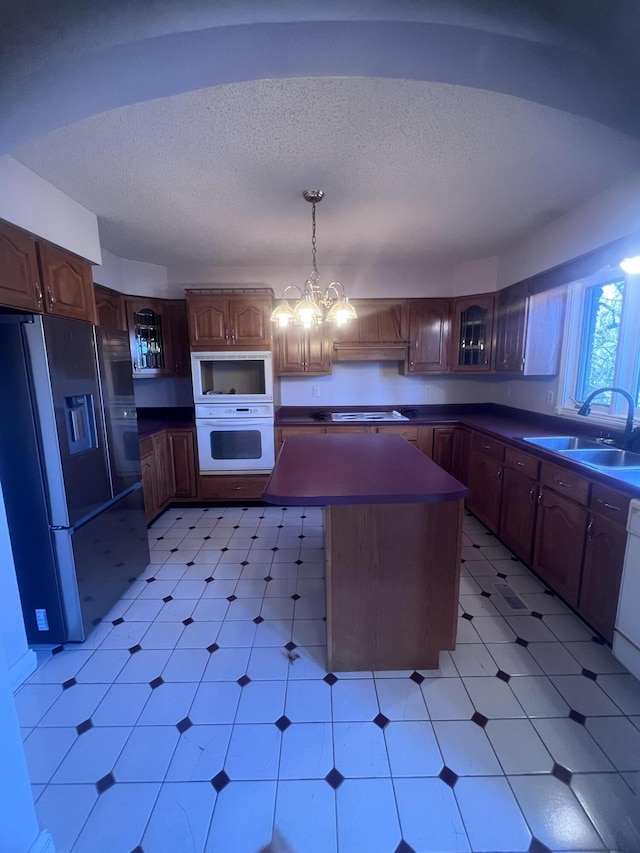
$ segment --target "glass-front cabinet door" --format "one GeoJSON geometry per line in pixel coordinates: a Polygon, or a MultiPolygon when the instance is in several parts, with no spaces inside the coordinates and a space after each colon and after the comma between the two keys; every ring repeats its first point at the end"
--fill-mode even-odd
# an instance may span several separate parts
{"type": "Polygon", "coordinates": [[[146,300],[135,299],[126,301],[132,360],[134,376],[157,376],[168,375],[172,372],[167,362],[168,326],[168,320],[165,307],[161,302],[152,299],[146,300]]]}
{"type": "Polygon", "coordinates": [[[489,371],[491,367],[491,356],[493,332],[494,298],[492,294],[456,299],[453,306],[453,350],[450,369],[455,372],[472,372],[489,371]]]}

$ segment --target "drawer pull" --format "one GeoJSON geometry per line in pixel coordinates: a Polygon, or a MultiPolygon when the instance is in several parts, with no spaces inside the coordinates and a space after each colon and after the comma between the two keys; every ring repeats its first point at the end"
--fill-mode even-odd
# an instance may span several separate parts
{"type": "Polygon", "coordinates": [[[607,509],[612,510],[617,512],[621,512],[621,508],[617,506],[608,503],[600,499],[597,499],[597,502],[607,509]]]}
{"type": "Polygon", "coordinates": [[[554,479],[554,483],[562,487],[566,488],[570,488],[570,484],[555,478],[554,479]]]}
{"type": "Polygon", "coordinates": [[[535,487],[532,487],[529,493],[530,501],[533,505],[534,499],[535,487]]]}
{"type": "Polygon", "coordinates": [[[593,520],[590,520],[590,521],[587,528],[587,539],[589,542],[592,541],[593,520]]]}
{"type": "Polygon", "coordinates": [[[482,444],[481,445],[481,446],[483,449],[490,450],[492,449],[491,446],[492,445],[482,444]]]}
{"type": "Polygon", "coordinates": [[[523,467],[525,466],[525,463],[521,461],[516,460],[516,465],[523,467]]]}

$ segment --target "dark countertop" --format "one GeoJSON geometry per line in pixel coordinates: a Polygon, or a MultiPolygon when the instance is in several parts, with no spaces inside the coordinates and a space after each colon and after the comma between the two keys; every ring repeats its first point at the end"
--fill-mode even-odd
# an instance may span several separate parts
{"type": "Polygon", "coordinates": [[[188,429],[194,427],[194,408],[174,407],[166,407],[164,408],[137,408],[138,436],[142,438],[167,428],[188,429]]]}
{"type": "MultiPolygon", "coordinates": [[[[533,437],[559,435],[582,435],[586,437],[599,438],[604,429],[587,418],[576,421],[494,404],[458,404],[431,406],[379,406],[327,407],[320,409],[313,407],[281,407],[276,411],[275,426],[333,425],[329,413],[343,411],[383,411],[395,409],[408,417],[407,421],[371,421],[369,426],[408,425],[457,424],[484,431],[501,440],[535,456],[542,461],[570,469],[592,480],[640,498],[640,472],[618,471],[608,473],[568,459],[558,454],[524,441],[523,437],[533,437]],[[328,415],[328,419],[315,419],[311,414],[315,412],[321,412],[328,415]]],[[[363,426],[368,422],[340,422],[340,427],[363,426]]],[[[607,430],[615,438],[621,438],[621,431],[607,430]]]]}
{"type": "Polygon", "coordinates": [[[287,439],[279,455],[262,497],[266,502],[287,505],[421,503],[462,500],[469,490],[399,436],[381,434],[327,435],[292,436],[287,439]]]}

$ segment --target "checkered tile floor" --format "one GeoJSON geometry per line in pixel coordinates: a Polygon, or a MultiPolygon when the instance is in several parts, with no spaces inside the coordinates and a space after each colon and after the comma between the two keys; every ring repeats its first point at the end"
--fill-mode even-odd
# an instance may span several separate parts
{"type": "Polygon", "coordinates": [[[330,673],[326,672],[321,508],[169,509],[149,530],[153,562],[82,646],[39,650],[40,667],[15,696],[40,824],[52,833],[58,853],[257,853],[265,848],[276,853],[441,853],[448,851],[640,851],[640,838],[629,819],[640,763],[640,685],[613,657],[603,643],[470,515],[465,518],[457,650],[442,653],[438,671],[330,673]],[[527,608],[523,615],[513,610],[495,587],[505,583],[527,608]]]}

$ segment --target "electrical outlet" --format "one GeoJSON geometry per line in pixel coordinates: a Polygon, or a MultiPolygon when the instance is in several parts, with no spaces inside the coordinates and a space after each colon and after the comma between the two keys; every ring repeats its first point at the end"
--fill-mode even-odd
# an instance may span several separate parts
{"type": "Polygon", "coordinates": [[[547,403],[551,405],[555,404],[554,403],[554,392],[550,390],[547,394],[547,403]]]}
{"type": "Polygon", "coordinates": [[[430,396],[432,392],[432,386],[430,385],[426,385],[425,388],[425,394],[426,396],[430,396]]]}
{"type": "Polygon", "coordinates": [[[312,385],[312,393],[313,397],[317,397],[316,398],[320,396],[320,386],[316,385],[312,385]]]}

